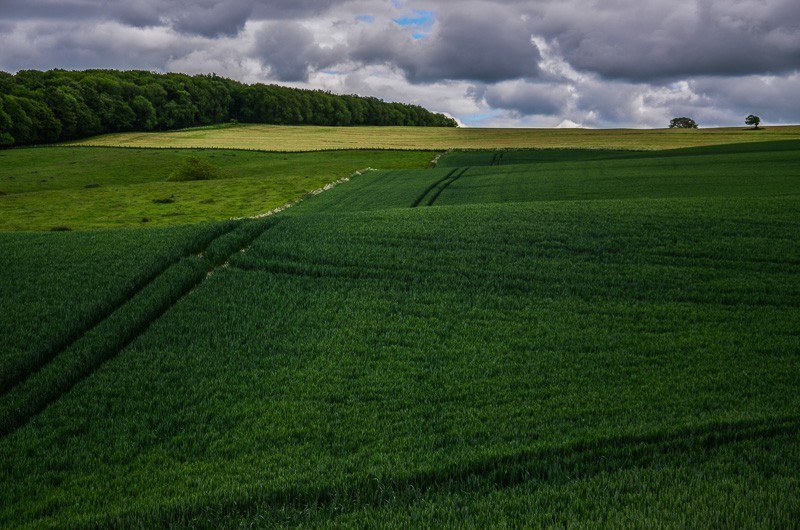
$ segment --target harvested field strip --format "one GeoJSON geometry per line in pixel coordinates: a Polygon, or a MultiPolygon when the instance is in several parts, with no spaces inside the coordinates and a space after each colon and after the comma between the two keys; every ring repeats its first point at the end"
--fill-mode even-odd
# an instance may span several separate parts
{"type": "Polygon", "coordinates": [[[127,301],[60,351],[51,359],[0,398],[0,436],[6,436],[25,423],[130,344],[191,291],[211,273],[226,262],[230,256],[245,248],[265,231],[280,220],[270,220],[244,222],[212,240],[201,254],[181,258],[144,286],[127,301]]]}
{"type": "Polygon", "coordinates": [[[623,473],[627,471],[677,465],[688,460],[697,465],[712,461],[718,452],[767,443],[773,441],[793,445],[800,430],[800,419],[797,415],[749,421],[717,422],[667,432],[659,431],[640,434],[623,434],[606,438],[584,440],[561,445],[536,447],[512,453],[499,453],[438,468],[416,470],[406,474],[355,477],[342,482],[334,482],[324,487],[299,484],[288,489],[239,491],[225,499],[218,496],[195,498],[192,502],[171,508],[166,506],[155,510],[126,512],[83,522],[98,527],[136,526],[141,527],[184,527],[202,519],[205,523],[220,521],[231,522],[231,516],[244,522],[283,519],[290,513],[295,519],[285,523],[302,526],[302,518],[316,511],[334,517],[368,508],[391,505],[408,506],[420,497],[448,493],[484,493],[525,485],[536,488],[588,480],[596,476],[623,473]]]}
{"type": "Polygon", "coordinates": [[[500,129],[466,128],[392,127],[337,127],[257,125],[253,124],[221,129],[207,129],[146,133],[119,133],[100,136],[75,142],[70,145],[178,148],[229,148],[288,152],[342,149],[381,149],[420,150],[526,148],[640,149],[646,150],[732,143],[745,143],[800,138],[800,126],[780,126],[768,127],[756,132],[737,127],[729,128],[706,128],[694,130],[662,129],[658,130],[610,129],[500,129]]]}
{"type": "Polygon", "coordinates": [[[44,344],[36,351],[17,363],[5,366],[0,374],[0,397],[21,383],[78,340],[129,301],[133,297],[137,295],[169,269],[185,258],[203,251],[211,242],[236,228],[236,222],[214,224],[206,231],[177,248],[177,252],[160,260],[154,261],[152,268],[141,277],[135,280],[131,290],[121,293],[99,305],[92,315],[76,327],[44,344]]]}
{"type": "Polygon", "coordinates": [[[431,196],[427,204],[428,206],[432,206],[439,196],[446,188],[452,184],[461,177],[467,172],[469,168],[464,168],[459,172],[455,174],[449,179],[445,181],[440,185],[436,187],[436,191],[431,196]]]}

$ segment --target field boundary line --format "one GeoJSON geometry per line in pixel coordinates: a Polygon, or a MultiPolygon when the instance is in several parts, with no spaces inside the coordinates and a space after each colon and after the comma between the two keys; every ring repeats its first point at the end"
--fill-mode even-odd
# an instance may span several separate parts
{"type": "Polygon", "coordinates": [[[432,206],[438,198],[442,192],[454,182],[463,176],[467,172],[469,168],[464,168],[461,172],[455,175],[449,180],[443,183],[443,185],[438,188],[428,201],[427,206],[432,206]]]}
{"type": "Polygon", "coordinates": [[[428,169],[432,169],[437,167],[439,162],[442,157],[452,152],[453,150],[454,149],[449,149],[445,151],[438,153],[429,163],[427,167],[428,169]]]}
{"type": "Polygon", "coordinates": [[[320,194],[342,184],[349,182],[350,180],[367,172],[379,170],[369,167],[353,172],[348,176],[329,183],[321,187],[301,195],[292,200],[266,212],[246,217],[233,218],[232,220],[255,219],[260,219],[280,213],[290,208],[299,204],[307,199],[320,194]]]}

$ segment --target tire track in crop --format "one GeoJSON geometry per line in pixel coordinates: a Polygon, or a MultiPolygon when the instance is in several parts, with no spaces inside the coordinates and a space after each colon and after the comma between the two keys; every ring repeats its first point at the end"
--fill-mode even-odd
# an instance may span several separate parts
{"type": "Polygon", "coordinates": [[[432,195],[427,204],[427,206],[432,206],[442,192],[454,182],[464,175],[468,170],[470,168],[464,168],[460,173],[456,174],[449,180],[445,181],[442,185],[437,188],[436,192],[432,195]]]}
{"type": "Polygon", "coordinates": [[[286,523],[289,514],[298,520],[293,522],[302,527],[302,518],[309,510],[340,515],[370,507],[392,504],[407,505],[419,500],[422,494],[475,494],[526,485],[535,488],[545,485],[560,485],[582,480],[590,480],[598,475],[622,473],[628,470],[658,468],[665,465],[685,465],[688,460],[694,465],[710,461],[718,451],[738,443],[761,442],[796,436],[800,431],[800,416],[787,416],[760,420],[729,422],[715,422],[700,426],[675,430],[615,436],[561,445],[546,446],[480,458],[447,467],[418,470],[407,474],[358,477],[321,487],[299,485],[284,489],[239,491],[227,498],[211,497],[196,499],[190,504],[170,510],[156,507],[150,513],[132,510],[97,522],[99,526],[122,526],[133,516],[145,526],[189,526],[199,520],[230,522],[235,519],[268,521],[277,516],[286,523]]]}
{"type": "Polygon", "coordinates": [[[410,206],[411,208],[415,208],[419,206],[422,201],[431,191],[442,183],[451,178],[451,176],[460,168],[455,168],[450,171],[443,177],[437,180],[424,189],[424,191],[414,200],[410,206]]]}
{"type": "Polygon", "coordinates": [[[214,237],[205,240],[197,247],[182,255],[166,260],[158,267],[135,283],[131,290],[123,294],[95,314],[88,318],[84,324],[69,332],[62,338],[48,345],[37,353],[30,355],[35,361],[23,367],[11,376],[0,380],[0,398],[15,388],[41,369],[98,325],[155,281],[162,274],[181,260],[195,254],[202,254],[206,248],[215,240],[234,230],[238,225],[232,224],[214,237]]]}
{"type": "Polygon", "coordinates": [[[216,271],[225,266],[231,256],[249,247],[252,242],[280,222],[283,218],[269,218],[259,221],[246,221],[213,239],[200,254],[186,256],[165,270],[118,308],[66,347],[50,361],[0,398],[0,438],[11,434],[68,392],[78,383],[88,377],[109,360],[116,356],[216,271]]]}

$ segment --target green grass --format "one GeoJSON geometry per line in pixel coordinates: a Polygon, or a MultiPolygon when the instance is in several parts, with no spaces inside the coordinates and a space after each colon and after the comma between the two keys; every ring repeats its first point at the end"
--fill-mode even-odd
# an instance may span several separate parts
{"type": "MultiPolygon", "coordinates": [[[[238,223],[225,235],[197,229],[211,239],[201,257],[186,255],[0,401],[0,412],[16,419],[1,440],[0,525],[41,527],[440,526],[791,527],[800,515],[800,378],[800,180],[787,168],[800,157],[796,145],[748,152],[714,148],[616,158],[620,153],[561,153],[544,162],[534,153],[515,153],[520,163],[467,165],[426,170],[371,171],[265,221],[238,223]],[[119,345],[108,339],[127,329],[135,331],[119,345]]],[[[79,234],[43,234],[54,253],[79,234]]],[[[108,246],[125,245],[126,231],[108,231],[108,246]]],[[[26,247],[29,264],[49,245],[26,247]]],[[[38,274],[21,266],[18,275],[34,280],[38,274]]]]}
{"type": "Polygon", "coordinates": [[[431,152],[341,151],[329,153],[275,153],[227,151],[84,148],[48,147],[0,151],[0,190],[7,194],[0,197],[0,231],[47,230],[57,226],[65,226],[75,230],[101,228],[187,224],[260,214],[286,203],[306,193],[365,168],[424,168],[433,156],[431,152]],[[208,161],[220,168],[224,178],[217,180],[185,182],[167,182],[169,175],[191,156],[208,161]]]}
{"type": "Polygon", "coordinates": [[[234,148],[270,151],[310,151],[344,149],[401,149],[418,150],[532,148],[635,149],[645,150],[783,140],[800,138],[800,126],[776,126],[753,130],[748,128],[670,129],[641,130],[627,129],[500,129],[401,127],[327,127],[305,126],[240,125],[223,129],[213,128],[198,128],[181,131],[150,133],[119,133],[82,140],[73,145],[180,148],[234,148]]]}

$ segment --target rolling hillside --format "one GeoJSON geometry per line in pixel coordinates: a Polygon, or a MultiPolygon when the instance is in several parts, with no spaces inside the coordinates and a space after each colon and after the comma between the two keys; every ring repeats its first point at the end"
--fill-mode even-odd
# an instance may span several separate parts
{"type": "Polygon", "coordinates": [[[370,171],[275,216],[186,227],[0,236],[0,268],[15,272],[2,277],[0,337],[15,349],[5,356],[0,412],[0,498],[0,525],[7,527],[473,526],[792,527],[800,517],[800,245],[800,140],[641,152],[598,150],[454,152],[441,157],[436,168],[370,171]],[[41,314],[41,340],[32,340],[25,322],[41,314]],[[79,319],[66,319],[64,308],[79,299],[79,319]]]}

